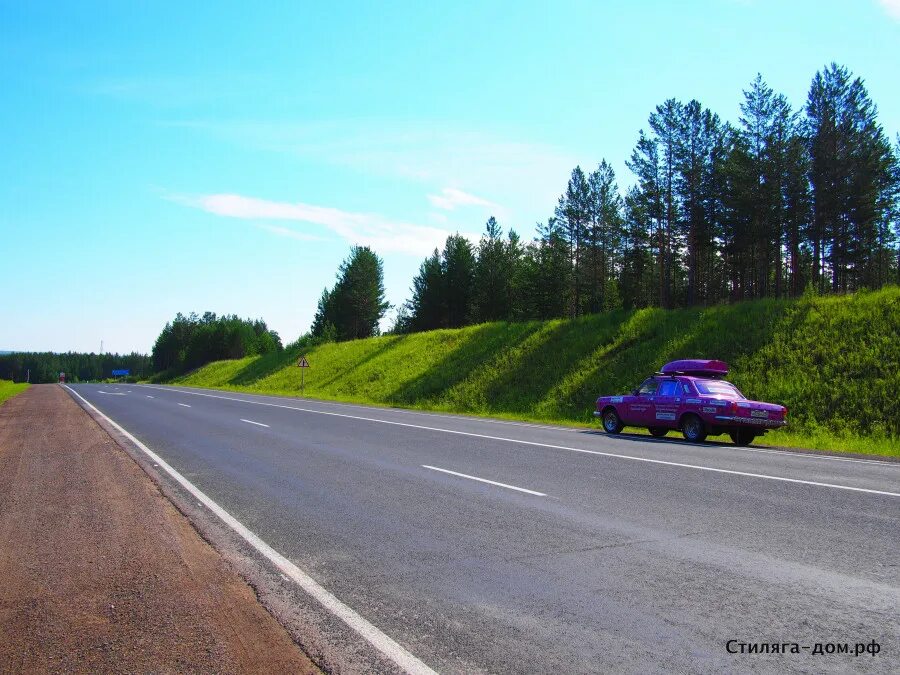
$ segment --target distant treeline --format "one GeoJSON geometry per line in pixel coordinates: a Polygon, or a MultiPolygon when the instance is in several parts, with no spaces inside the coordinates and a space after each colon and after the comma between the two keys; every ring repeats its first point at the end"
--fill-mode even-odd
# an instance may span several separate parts
{"type": "Polygon", "coordinates": [[[65,372],[67,381],[73,382],[105,379],[113,377],[112,370],[129,370],[132,376],[138,378],[149,376],[152,370],[150,357],[144,354],[134,353],[123,355],[116,354],[31,352],[16,352],[8,354],[0,355],[0,379],[18,382],[47,383],[56,382],[61,372],[65,372]]]}
{"type": "Polygon", "coordinates": [[[193,312],[188,316],[178,313],[172,322],[167,323],[155,342],[152,352],[152,367],[155,372],[169,371],[175,373],[185,372],[213,361],[228,359],[234,359],[280,351],[283,347],[278,333],[269,329],[263,320],[242,319],[234,315],[218,316],[210,311],[200,316],[193,312]]]}
{"type": "Polygon", "coordinates": [[[269,329],[263,320],[241,319],[234,315],[218,316],[210,311],[200,316],[192,313],[186,317],[180,313],[162,331],[156,341],[151,355],[132,353],[127,355],[86,353],[16,352],[0,355],[0,379],[21,382],[43,383],[56,382],[61,372],[65,372],[67,381],[74,382],[114,378],[112,370],[129,370],[131,379],[144,379],[162,371],[168,371],[173,374],[184,372],[216,360],[233,359],[279,351],[283,348],[278,333],[269,329]]]}

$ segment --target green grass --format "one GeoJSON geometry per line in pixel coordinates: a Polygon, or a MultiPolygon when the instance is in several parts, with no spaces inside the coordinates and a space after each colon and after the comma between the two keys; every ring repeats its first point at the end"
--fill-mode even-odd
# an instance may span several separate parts
{"type": "MultiPolygon", "coordinates": [[[[306,353],[312,367],[306,370],[306,396],[324,399],[574,425],[592,424],[593,402],[599,394],[626,392],[667,361],[679,358],[720,358],[731,364],[730,378],[750,397],[788,405],[790,429],[766,436],[765,443],[900,456],[900,339],[900,288],[889,287],[879,291],[832,297],[806,297],[793,301],[764,300],[696,309],[620,311],[568,320],[484,324],[465,328],[320,345],[306,353]]],[[[298,353],[286,352],[232,361],[215,362],[170,382],[178,384],[287,395],[300,393],[300,369],[294,366],[298,353]]]]}
{"type": "Polygon", "coordinates": [[[7,400],[27,389],[30,385],[26,383],[14,383],[10,381],[0,380],[0,406],[7,400]]]}

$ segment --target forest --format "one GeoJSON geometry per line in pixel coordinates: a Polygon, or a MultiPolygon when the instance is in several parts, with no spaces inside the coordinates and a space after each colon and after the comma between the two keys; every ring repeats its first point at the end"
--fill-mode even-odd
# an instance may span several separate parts
{"type": "Polygon", "coordinates": [[[280,351],[283,347],[278,333],[269,329],[263,320],[242,319],[234,315],[217,316],[214,312],[205,312],[202,316],[192,313],[187,316],[178,313],[173,321],[167,323],[156,340],[152,350],[151,361],[154,372],[182,373],[212,361],[234,359],[280,351]]]}
{"type": "Polygon", "coordinates": [[[48,383],[57,382],[60,372],[65,373],[67,381],[94,381],[111,378],[113,370],[129,370],[132,378],[148,377],[152,372],[151,358],[144,354],[134,353],[121,355],[117,354],[35,352],[13,352],[0,355],[0,380],[9,380],[15,382],[48,383]]]}
{"type": "Polygon", "coordinates": [[[626,163],[637,181],[622,194],[612,167],[605,159],[591,172],[576,166],[550,218],[538,225],[538,237],[526,243],[512,229],[505,235],[494,217],[488,220],[482,239],[476,245],[460,235],[449,236],[444,247],[423,261],[411,287],[411,298],[399,308],[392,332],[412,332],[498,320],[569,318],[616,309],[692,307],[751,299],[796,297],[806,292],[822,294],[877,288],[900,281],[898,234],[900,219],[900,136],[893,144],[878,121],[877,109],[861,79],[842,66],[833,63],[813,76],[805,106],[797,110],[759,76],[745,89],[738,122],[732,125],[697,101],[666,100],[653,110],[626,163]]]}
{"type": "Polygon", "coordinates": [[[163,373],[174,376],[213,361],[268,354],[283,349],[280,336],[261,320],[242,319],[233,315],[218,316],[212,312],[205,312],[202,316],[192,312],[187,317],[179,312],[172,321],[167,323],[156,340],[151,355],[134,353],[126,355],[85,353],[17,352],[0,355],[0,379],[18,382],[44,383],[57,382],[60,371],[66,373],[67,382],[96,381],[114,378],[113,370],[130,370],[129,379],[135,381],[163,373]]]}

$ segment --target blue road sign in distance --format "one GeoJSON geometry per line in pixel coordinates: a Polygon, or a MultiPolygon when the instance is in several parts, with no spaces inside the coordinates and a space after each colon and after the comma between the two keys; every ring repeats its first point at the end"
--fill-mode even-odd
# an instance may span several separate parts
{"type": "Polygon", "coordinates": [[[117,377],[122,376],[126,376],[130,375],[130,370],[128,369],[115,369],[111,371],[113,376],[117,377]]]}

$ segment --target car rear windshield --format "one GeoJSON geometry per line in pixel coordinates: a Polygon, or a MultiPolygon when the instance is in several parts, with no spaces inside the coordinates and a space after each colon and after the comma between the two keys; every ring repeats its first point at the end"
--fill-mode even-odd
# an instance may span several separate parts
{"type": "Polygon", "coordinates": [[[698,390],[701,394],[710,395],[731,399],[743,399],[745,398],[737,388],[729,382],[710,380],[696,380],[695,384],[698,390]]]}

